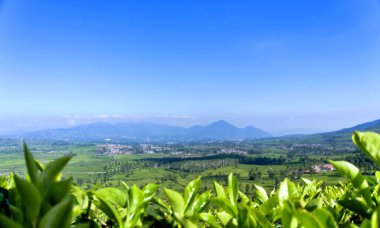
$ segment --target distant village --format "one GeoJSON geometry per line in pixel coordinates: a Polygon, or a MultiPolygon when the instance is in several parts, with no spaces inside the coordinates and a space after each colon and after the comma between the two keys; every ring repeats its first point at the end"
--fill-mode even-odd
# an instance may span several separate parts
{"type": "Polygon", "coordinates": [[[322,164],[320,165],[313,165],[311,168],[311,170],[315,173],[320,173],[330,171],[334,171],[335,169],[333,165],[329,164],[322,164]]]}
{"type": "MultiPolygon", "coordinates": [[[[102,155],[122,155],[143,154],[147,154],[164,153],[168,154],[186,156],[186,155],[191,156],[191,153],[184,151],[179,151],[172,147],[156,145],[152,144],[139,144],[134,146],[130,145],[114,144],[108,143],[106,144],[100,144],[96,146],[96,153],[102,155]]],[[[218,154],[233,154],[248,155],[247,151],[239,150],[241,149],[227,148],[223,148],[216,151],[213,155],[218,154]]]]}
{"type": "MultiPolygon", "coordinates": [[[[127,145],[119,144],[107,143],[105,144],[100,144],[96,146],[96,153],[100,155],[105,155],[109,156],[122,155],[145,154],[160,154],[164,153],[184,157],[190,157],[195,155],[186,151],[182,151],[176,150],[176,146],[168,146],[149,144],[148,143],[132,145],[127,145]]],[[[331,164],[315,164],[304,170],[304,173],[322,173],[336,170],[331,164]]],[[[296,151],[301,152],[296,149],[301,149],[302,153],[305,147],[310,148],[328,150],[335,149],[333,148],[327,148],[322,145],[316,144],[311,145],[303,144],[296,144],[291,146],[280,148],[285,149],[291,152],[296,151]]],[[[211,155],[220,154],[231,154],[248,155],[248,152],[244,150],[235,148],[220,148],[212,153],[207,153],[203,156],[211,155]]],[[[343,148],[347,150],[351,150],[351,148],[343,148]]]]}

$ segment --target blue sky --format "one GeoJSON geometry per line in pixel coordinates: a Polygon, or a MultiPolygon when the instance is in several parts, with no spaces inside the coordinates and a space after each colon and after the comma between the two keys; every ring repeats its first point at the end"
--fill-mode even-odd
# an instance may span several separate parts
{"type": "Polygon", "coordinates": [[[11,130],[40,128],[71,125],[96,121],[149,121],[181,125],[202,124],[219,119],[225,119],[239,126],[251,124],[269,131],[296,128],[332,130],[371,120],[380,118],[380,2],[376,0],[297,0],[213,1],[209,0],[153,1],[86,1],[0,0],[0,128],[11,130]]]}

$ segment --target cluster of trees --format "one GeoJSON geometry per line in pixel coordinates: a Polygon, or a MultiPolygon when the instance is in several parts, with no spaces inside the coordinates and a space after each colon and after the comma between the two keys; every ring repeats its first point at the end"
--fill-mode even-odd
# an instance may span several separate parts
{"type": "Polygon", "coordinates": [[[151,161],[142,161],[142,163],[145,167],[149,167],[160,168],[170,170],[177,170],[185,172],[202,172],[207,170],[219,168],[221,167],[234,165],[238,164],[238,160],[236,159],[210,159],[206,160],[189,160],[177,162],[168,163],[164,163],[151,161]]]}
{"type": "Polygon", "coordinates": [[[251,157],[243,156],[239,158],[239,163],[241,164],[260,165],[279,165],[286,164],[286,158],[282,157],[276,158],[268,157],[262,156],[264,157],[251,157]]]}
{"type": "Polygon", "coordinates": [[[256,169],[255,170],[251,169],[249,172],[248,176],[249,180],[254,180],[263,178],[262,177],[262,173],[256,169]]]}

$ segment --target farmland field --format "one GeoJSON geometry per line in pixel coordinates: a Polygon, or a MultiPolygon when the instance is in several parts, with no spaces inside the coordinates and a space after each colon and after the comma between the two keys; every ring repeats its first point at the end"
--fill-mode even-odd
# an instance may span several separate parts
{"type": "MultiPolygon", "coordinates": [[[[77,184],[85,188],[109,186],[121,187],[121,180],[130,185],[135,184],[139,186],[143,186],[149,183],[156,183],[163,187],[167,187],[180,191],[190,181],[200,176],[202,176],[203,190],[212,189],[213,181],[216,180],[223,184],[227,184],[227,175],[233,172],[239,181],[239,188],[246,193],[251,193],[254,184],[260,185],[270,191],[277,187],[280,181],[287,177],[297,182],[301,181],[301,177],[311,179],[323,180],[325,185],[335,185],[344,179],[334,171],[318,172],[311,172],[311,166],[325,164],[327,159],[344,159],[346,154],[337,155],[333,153],[320,155],[316,152],[300,156],[292,156],[287,149],[269,143],[239,145],[240,151],[250,151],[250,153],[238,154],[224,154],[219,152],[236,147],[233,142],[220,144],[207,144],[201,143],[197,144],[174,146],[164,153],[147,153],[117,154],[99,153],[97,143],[82,143],[78,142],[61,145],[53,142],[32,142],[28,143],[35,158],[44,164],[64,155],[72,155],[73,157],[63,172],[64,177],[72,176],[77,184]],[[171,151],[189,151],[185,153],[171,153],[171,151]]],[[[0,173],[5,174],[13,172],[21,175],[25,173],[25,164],[20,144],[12,147],[3,146],[0,155],[0,173]]]]}

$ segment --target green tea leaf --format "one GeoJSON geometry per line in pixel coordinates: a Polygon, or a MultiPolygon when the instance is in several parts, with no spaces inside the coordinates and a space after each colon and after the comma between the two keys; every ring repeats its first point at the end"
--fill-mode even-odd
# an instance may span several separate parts
{"type": "Polygon", "coordinates": [[[130,193],[131,191],[129,202],[130,200],[130,211],[137,212],[136,209],[137,211],[142,203],[143,203],[144,199],[144,195],[143,191],[139,189],[136,185],[133,185],[130,190],[130,193]]]}
{"type": "Polygon", "coordinates": [[[379,134],[372,132],[361,132],[355,131],[352,137],[352,139],[356,146],[371,159],[379,166],[380,166],[380,134],[379,134]]]}
{"type": "Polygon", "coordinates": [[[32,224],[36,224],[40,209],[41,203],[41,197],[39,192],[35,186],[31,183],[24,180],[15,175],[16,176],[14,176],[17,189],[17,190],[21,197],[22,203],[26,213],[26,217],[30,222],[32,224]]]}
{"type": "Polygon", "coordinates": [[[45,166],[40,162],[36,160],[35,161],[36,165],[39,171],[42,172],[45,168],[45,166]]]}
{"type": "Polygon", "coordinates": [[[72,184],[72,179],[71,177],[63,181],[57,182],[56,182],[52,185],[49,188],[45,189],[45,193],[43,195],[42,199],[41,212],[44,213],[49,210],[52,206],[56,205],[69,195],[71,190],[72,184]]]}
{"type": "Polygon", "coordinates": [[[376,171],[375,174],[377,181],[380,182],[380,172],[378,171],[376,171]]]}
{"type": "Polygon", "coordinates": [[[249,204],[251,200],[250,199],[248,196],[239,190],[238,193],[241,204],[246,205],[244,204],[249,204]]]}
{"type": "Polygon", "coordinates": [[[358,189],[366,201],[368,206],[371,206],[372,204],[371,191],[367,182],[364,176],[361,174],[359,169],[354,165],[348,162],[344,161],[329,161],[337,170],[339,172],[349,180],[350,180],[354,187],[358,189]]]}
{"type": "Polygon", "coordinates": [[[255,198],[256,198],[262,203],[266,202],[268,200],[268,196],[266,190],[260,186],[256,185],[254,185],[255,189],[254,194],[255,198]]]}
{"type": "Polygon", "coordinates": [[[170,203],[172,208],[175,215],[178,219],[182,219],[184,215],[185,208],[185,204],[184,200],[181,195],[177,192],[170,189],[164,188],[164,192],[170,203]]]}
{"type": "Polygon", "coordinates": [[[57,177],[59,177],[60,173],[72,157],[70,156],[65,156],[57,159],[52,162],[49,163],[45,168],[45,169],[42,174],[44,179],[44,181],[46,181],[49,183],[54,181],[58,181],[57,177]]]}
{"type": "Polygon", "coordinates": [[[232,220],[233,216],[225,211],[220,211],[222,212],[217,212],[216,214],[218,218],[221,222],[223,225],[224,226],[225,226],[232,220]]]}
{"type": "Polygon", "coordinates": [[[198,226],[191,221],[187,219],[181,219],[180,222],[183,226],[183,227],[190,228],[197,228],[198,226]]]}
{"type": "Polygon", "coordinates": [[[269,228],[274,226],[272,224],[268,219],[261,211],[262,210],[258,210],[251,208],[253,207],[249,207],[249,215],[250,223],[249,227],[265,227],[269,228]]]}
{"type": "Polygon", "coordinates": [[[311,184],[313,182],[309,180],[309,179],[301,177],[302,181],[307,185],[311,184]]]}
{"type": "Polygon", "coordinates": [[[127,185],[129,184],[127,184],[123,181],[121,181],[121,183],[126,191],[127,191],[131,188],[127,185]]]}
{"type": "Polygon", "coordinates": [[[365,217],[369,218],[370,214],[370,208],[365,204],[364,200],[362,201],[356,198],[346,197],[345,197],[337,202],[345,208],[354,212],[364,217],[365,217]]]}
{"type": "Polygon", "coordinates": [[[299,211],[297,214],[297,219],[304,227],[313,228],[318,228],[325,227],[323,223],[322,225],[315,216],[310,213],[303,211],[299,211]]]}
{"type": "Polygon", "coordinates": [[[2,214],[0,214],[0,227],[18,228],[22,228],[23,226],[19,224],[2,214]]]}
{"type": "Polygon", "coordinates": [[[380,227],[380,207],[376,209],[373,213],[371,217],[371,228],[376,228],[380,227]]]}
{"type": "Polygon", "coordinates": [[[93,193],[97,196],[99,196],[103,199],[106,200],[111,203],[112,203],[116,206],[120,207],[124,207],[126,202],[126,197],[125,193],[118,189],[110,187],[105,187],[107,188],[102,188],[98,190],[97,190],[93,193]]]}
{"type": "Polygon", "coordinates": [[[144,199],[143,198],[143,203],[147,203],[152,200],[155,195],[156,192],[159,187],[158,185],[154,184],[149,184],[145,186],[142,191],[143,191],[144,199]]]}
{"type": "Polygon", "coordinates": [[[326,227],[337,228],[338,226],[333,216],[330,212],[325,209],[321,208],[316,208],[312,213],[316,219],[317,219],[320,224],[322,224],[322,227],[326,227]]]}
{"type": "Polygon", "coordinates": [[[289,209],[287,204],[286,203],[283,205],[284,209],[282,210],[281,217],[281,222],[283,227],[290,228],[294,228],[298,227],[298,221],[297,217],[294,212],[289,209]]]}
{"type": "Polygon", "coordinates": [[[192,214],[197,214],[203,211],[207,206],[210,203],[211,193],[210,191],[207,191],[203,193],[198,197],[197,197],[193,204],[191,205],[190,210],[191,212],[190,216],[194,215],[192,214]]]}
{"type": "Polygon", "coordinates": [[[155,197],[154,196],[153,201],[154,203],[161,207],[162,210],[163,208],[164,212],[169,213],[171,213],[172,212],[171,207],[166,204],[162,199],[155,197]]]}
{"type": "Polygon", "coordinates": [[[250,227],[249,222],[250,224],[250,221],[247,207],[243,206],[239,208],[238,219],[238,226],[241,227],[250,227]]]}
{"type": "Polygon", "coordinates": [[[216,193],[216,196],[220,198],[226,198],[225,190],[224,190],[223,186],[218,183],[215,181],[213,183],[214,185],[214,189],[216,193]]]}
{"type": "Polygon", "coordinates": [[[29,177],[30,178],[32,183],[37,184],[38,176],[38,168],[35,162],[35,160],[32,154],[25,143],[23,144],[24,156],[26,163],[27,169],[29,177]]]}
{"type": "Polygon", "coordinates": [[[184,190],[183,196],[186,208],[185,207],[185,211],[189,210],[189,209],[194,201],[197,194],[198,194],[200,187],[201,184],[200,177],[188,183],[184,190]]]}
{"type": "Polygon", "coordinates": [[[279,202],[279,197],[276,195],[272,195],[266,202],[261,205],[260,206],[259,208],[262,213],[267,214],[271,212],[272,212],[273,209],[278,206],[279,202]]]}
{"type": "Polygon", "coordinates": [[[15,221],[22,222],[24,220],[24,216],[22,210],[12,205],[9,205],[9,208],[11,212],[12,216],[15,221]]]}
{"type": "Polygon", "coordinates": [[[98,208],[117,223],[119,228],[123,227],[123,223],[121,217],[119,213],[112,204],[105,199],[101,196],[99,195],[95,195],[95,196],[97,200],[94,200],[94,202],[98,208]]]}
{"type": "Polygon", "coordinates": [[[155,193],[159,187],[158,185],[154,184],[148,184],[142,189],[144,190],[142,190],[145,197],[149,197],[155,194],[155,193]]]}
{"type": "Polygon", "coordinates": [[[232,205],[236,205],[237,200],[238,196],[238,182],[235,176],[234,177],[232,173],[228,175],[228,188],[229,198],[232,205]]]}
{"type": "Polygon", "coordinates": [[[51,208],[44,216],[41,220],[39,226],[39,228],[63,227],[70,227],[71,222],[72,206],[72,201],[71,197],[65,197],[67,198],[60,203],[51,208]]]}
{"type": "Polygon", "coordinates": [[[200,213],[199,217],[209,225],[214,228],[220,228],[222,227],[217,221],[215,217],[215,216],[210,213],[200,213]]]}
{"type": "MultiPolygon", "coordinates": [[[[371,220],[367,219],[364,219],[364,220],[360,226],[360,228],[372,228],[371,225],[371,220]]],[[[353,227],[352,225],[351,227],[353,227]]]]}
{"type": "Polygon", "coordinates": [[[121,183],[125,191],[126,195],[126,207],[129,208],[130,206],[131,201],[130,203],[130,197],[131,197],[129,193],[130,192],[130,188],[125,182],[121,181],[121,183]]]}
{"type": "Polygon", "coordinates": [[[317,199],[313,199],[308,202],[305,206],[305,209],[309,211],[313,211],[317,208],[318,208],[322,207],[322,203],[323,203],[321,198],[315,198],[317,199]]]}
{"type": "Polygon", "coordinates": [[[289,180],[290,179],[284,178],[286,179],[282,182],[281,183],[278,191],[278,195],[280,206],[283,206],[283,202],[289,199],[294,198],[298,198],[299,196],[297,188],[294,183],[289,180]]]}
{"type": "Polygon", "coordinates": [[[229,214],[234,217],[237,217],[238,213],[238,211],[236,207],[232,205],[231,206],[231,202],[224,198],[223,198],[215,197],[217,198],[213,198],[212,197],[211,202],[215,205],[220,209],[223,210],[229,214]]]}

